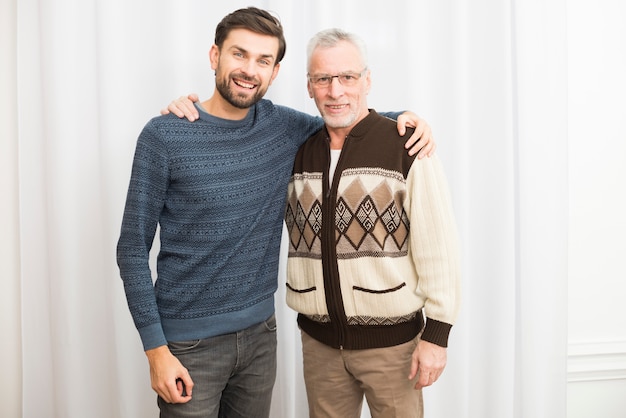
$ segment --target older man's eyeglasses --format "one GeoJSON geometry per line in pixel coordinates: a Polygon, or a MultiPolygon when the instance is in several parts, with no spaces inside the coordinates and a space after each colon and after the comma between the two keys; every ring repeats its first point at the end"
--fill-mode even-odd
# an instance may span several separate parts
{"type": "Polygon", "coordinates": [[[359,80],[363,75],[366,72],[367,68],[365,68],[359,73],[352,72],[348,72],[336,75],[328,75],[324,74],[320,75],[308,75],[308,79],[311,84],[314,88],[326,88],[330,86],[334,78],[337,78],[340,84],[346,87],[350,87],[356,85],[359,80]]]}

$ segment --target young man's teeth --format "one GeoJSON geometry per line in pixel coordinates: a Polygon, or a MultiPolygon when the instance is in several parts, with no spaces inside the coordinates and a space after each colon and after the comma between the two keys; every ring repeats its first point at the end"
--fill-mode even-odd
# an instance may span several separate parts
{"type": "Polygon", "coordinates": [[[239,81],[235,81],[235,83],[241,87],[250,89],[254,88],[254,84],[251,84],[239,81]]]}

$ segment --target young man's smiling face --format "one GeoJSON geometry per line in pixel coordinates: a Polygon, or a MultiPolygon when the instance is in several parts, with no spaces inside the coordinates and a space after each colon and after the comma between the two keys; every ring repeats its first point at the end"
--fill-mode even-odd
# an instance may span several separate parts
{"type": "Polygon", "coordinates": [[[259,34],[243,28],[231,30],[220,49],[214,44],[210,51],[211,65],[216,74],[216,89],[226,102],[238,109],[247,109],[262,99],[278,72],[280,64],[276,62],[279,45],[278,39],[272,36],[259,34]]]}

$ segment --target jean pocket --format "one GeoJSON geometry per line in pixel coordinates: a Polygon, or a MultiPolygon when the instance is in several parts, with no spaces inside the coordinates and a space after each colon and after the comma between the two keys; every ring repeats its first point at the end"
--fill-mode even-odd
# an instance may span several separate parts
{"type": "Polygon", "coordinates": [[[274,332],[277,330],[276,319],[275,314],[272,314],[268,319],[264,321],[264,325],[267,331],[274,332]]]}
{"type": "Polygon", "coordinates": [[[172,342],[168,342],[168,346],[170,350],[173,354],[176,353],[183,353],[192,350],[200,345],[201,341],[199,338],[195,340],[181,341],[172,342]]]}

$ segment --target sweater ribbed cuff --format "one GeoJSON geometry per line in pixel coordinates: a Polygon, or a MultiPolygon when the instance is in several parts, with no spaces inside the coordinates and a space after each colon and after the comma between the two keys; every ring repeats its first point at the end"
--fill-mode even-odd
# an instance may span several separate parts
{"type": "Polygon", "coordinates": [[[452,325],[432,319],[427,317],[426,324],[423,332],[421,336],[421,339],[443,347],[447,347],[449,334],[452,327],[452,325]]]}

